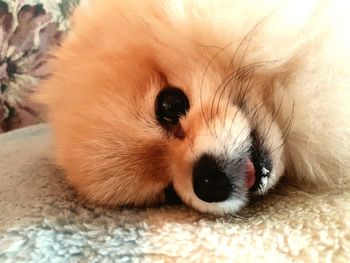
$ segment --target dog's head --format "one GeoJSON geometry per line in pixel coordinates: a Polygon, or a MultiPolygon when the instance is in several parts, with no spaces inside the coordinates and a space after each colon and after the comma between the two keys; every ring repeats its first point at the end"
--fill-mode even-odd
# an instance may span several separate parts
{"type": "Polygon", "coordinates": [[[258,55],[261,44],[252,39],[258,35],[254,30],[259,21],[235,16],[235,10],[226,10],[224,1],[219,5],[194,6],[191,1],[111,1],[96,1],[94,9],[84,7],[76,13],[71,36],[66,40],[53,61],[54,75],[42,85],[40,99],[48,105],[55,136],[58,160],[66,171],[69,179],[87,199],[105,205],[140,205],[162,203],[175,191],[185,203],[201,211],[215,213],[233,213],[245,205],[251,195],[264,193],[274,185],[284,171],[283,142],[289,123],[285,120],[278,125],[281,95],[273,83],[276,72],[266,58],[258,55]]]}

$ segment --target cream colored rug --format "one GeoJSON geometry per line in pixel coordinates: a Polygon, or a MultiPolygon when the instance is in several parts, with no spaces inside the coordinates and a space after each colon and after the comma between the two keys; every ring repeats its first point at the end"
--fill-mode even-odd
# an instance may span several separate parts
{"type": "Polygon", "coordinates": [[[257,201],[238,215],[219,218],[198,213],[183,206],[162,207],[146,209],[107,210],[85,206],[83,201],[77,200],[73,190],[66,186],[63,176],[52,163],[50,155],[50,137],[48,128],[44,125],[39,125],[9,133],[0,136],[0,262],[266,262],[350,262],[350,191],[326,193],[305,193],[292,188],[280,190],[262,200],[257,201]]]}

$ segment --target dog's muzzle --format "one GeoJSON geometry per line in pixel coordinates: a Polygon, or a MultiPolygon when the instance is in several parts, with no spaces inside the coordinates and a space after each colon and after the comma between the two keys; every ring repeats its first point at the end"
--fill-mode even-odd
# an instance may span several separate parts
{"type": "Polygon", "coordinates": [[[222,202],[234,196],[237,191],[261,192],[266,185],[272,170],[272,163],[268,153],[260,144],[259,138],[252,132],[252,144],[249,152],[240,154],[240,157],[233,160],[229,160],[208,154],[203,154],[195,163],[193,167],[192,178],[193,188],[197,197],[203,201],[212,203],[215,202],[222,202]]]}

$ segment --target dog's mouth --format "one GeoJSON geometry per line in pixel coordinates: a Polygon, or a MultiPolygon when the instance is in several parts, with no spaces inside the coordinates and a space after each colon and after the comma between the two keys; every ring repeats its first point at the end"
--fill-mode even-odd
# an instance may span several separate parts
{"type": "Polygon", "coordinates": [[[267,183],[271,174],[272,168],[272,163],[270,155],[266,149],[263,145],[263,139],[258,135],[257,131],[254,130],[251,135],[252,140],[252,144],[250,150],[250,160],[248,160],[246,176],[246,184],[250,192],[254,193],[258,193],[263,192],[267,185],[267,183]]]}

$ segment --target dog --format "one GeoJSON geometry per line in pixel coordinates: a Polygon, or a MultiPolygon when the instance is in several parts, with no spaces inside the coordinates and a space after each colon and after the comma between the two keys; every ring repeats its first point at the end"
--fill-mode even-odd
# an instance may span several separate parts
{"type": "Polygon", "coordinates": [[[146,206],[165,203],[177,196],[187,205],[199,211],[218,215],[235,213],[245,206],[253,196],[265,194],[274,187],[282,176],[302,187],[333,189],[349,187],[350,159],[350,35],[349,3],[341,0],[312,0],[308,1],[290,0],[142,0],[90,0],[82,3],[73,15],[71,32],[60,47],[52,53],[52,76],[42,83],[37,95],[37,100],[46,105],[54,136],[57,162],[66,172],[68,180],[87,201],[104,206],[146,206]]]}

